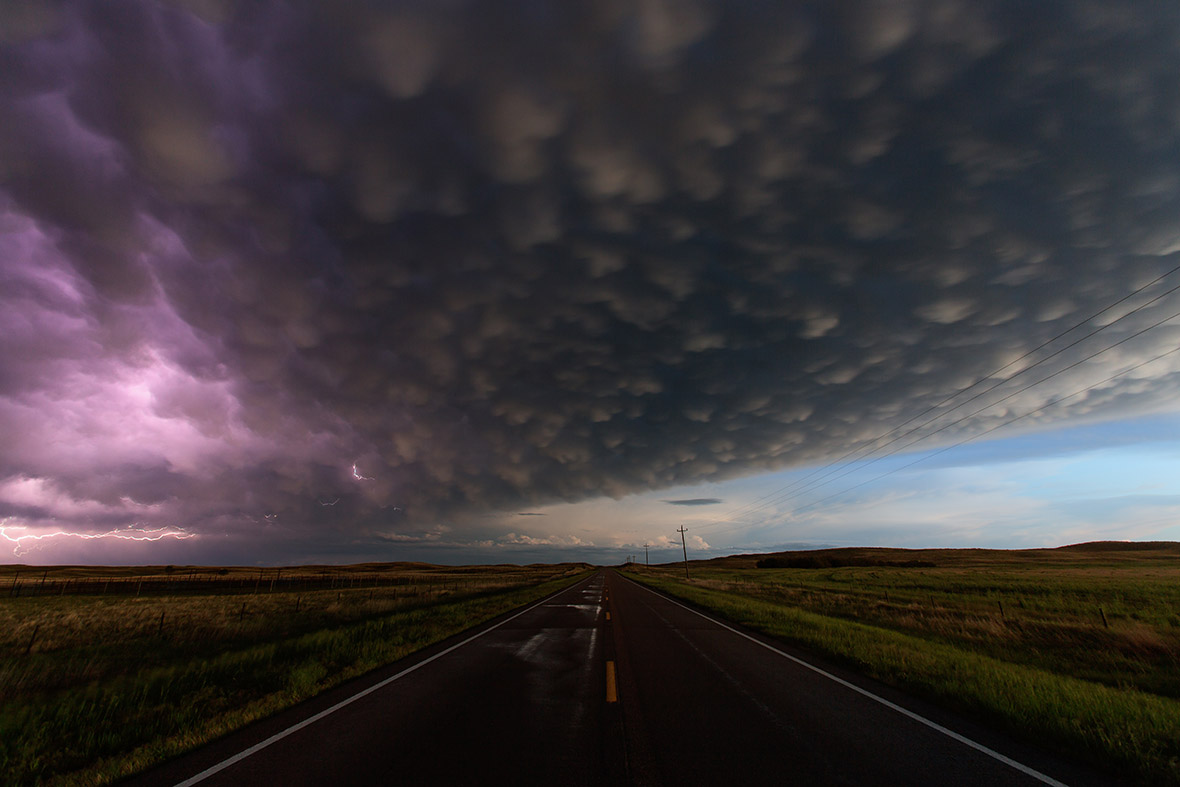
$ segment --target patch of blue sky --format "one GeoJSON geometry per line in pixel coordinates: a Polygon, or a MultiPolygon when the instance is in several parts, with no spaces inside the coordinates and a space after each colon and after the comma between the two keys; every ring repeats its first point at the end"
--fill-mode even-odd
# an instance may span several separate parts
{"type": "Polygon", "coordinates": [[[797,469],[674,491],[676,495],[725,498],[727,504],[699,512],[700,531],[719,546],[730,540],[753,545],[790,541],[907,546],[1048,546],[1105,538],[1174,538],[1177,532],[1173,513],[1180,513],[1180,414],[1160,414],[1132,419],[1088,424],[969,443],[944,451],[911,452],[857,465],[797,469]]]}
{"type": "Polygon", "coordinates": [[[591,561],[604,560],[600,550],[617,550],[619,560],[649,544],[653,563],[680,558],[680,526],[704,543],[689,544],[690,553],[701,556],[826,546],[958,547],[1025,548],[1112,539],[1180,539],[1180,415],[1155,415],[1125,420],[1086,424],[968,443],[946,450],[902,453],[868,464],[802,467],[722,481],[660,489],[619,499],[599,498],[532,509],[546,516],[512,518],[512,527],[540,538],[557,532],[577,534],[596,549],[565,548],[591,561]],[[670,500],[712,501],[717,504],[669,505],[670,500]]]}

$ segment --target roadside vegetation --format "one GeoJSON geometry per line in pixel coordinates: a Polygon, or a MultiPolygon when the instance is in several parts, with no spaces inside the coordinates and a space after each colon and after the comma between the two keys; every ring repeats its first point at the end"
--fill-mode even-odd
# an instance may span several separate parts
{"type": "Polygon", "coordinates": [[[430,645],[569,584],[590,568],[581,564],[447,568],[420,564],[376,564],[367,566],[266,569],[153,568],[149,569],[0,567],[0,784],[107,784],[430,645]]]}
{"type": "Polygon", "coordinates": [[[887,683],[987,721],[1021,737],[1123,775],[1132,773],[1145,782],[1180,784],[1180,543],[1097,543],[1046,551],[845,549],[733,557],[690,564],[690,580],[685,581],[682,566],[628,567],[628,575],[750,628],[807,649],[887,683]]]}

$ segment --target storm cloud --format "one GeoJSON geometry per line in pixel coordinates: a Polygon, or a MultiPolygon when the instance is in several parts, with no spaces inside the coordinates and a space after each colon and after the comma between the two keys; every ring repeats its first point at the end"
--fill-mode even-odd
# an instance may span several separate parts
{"type": "MultiPolygon", "coordinates": [[[[728,3],[679,0],[536,2],[97,2],[0,4],[0,504],[9,525],[170,526],[206,537],[390,541],[446,525],[485,539],[488,514],[689,484],[831,459],[872,440],[1180,264],[1180,6],[1145,1],[728,3]]],[[[1043,406],[1176,346],[1180,332],[1167,323],[939,434],[946,443],[1043,406]]],[[[1180,364],[1173,355],[1045,410],[1021,426],[1145,411],[1177,397],[1180,364]]],[[[1046,373],[1171,314],[1166,298],[1051,362],[1046,373]]]]}

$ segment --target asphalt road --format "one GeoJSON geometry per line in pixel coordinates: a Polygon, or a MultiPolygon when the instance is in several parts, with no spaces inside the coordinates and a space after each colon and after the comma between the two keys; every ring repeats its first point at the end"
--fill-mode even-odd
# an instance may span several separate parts
{"type": "Polygon", "coordinates": [[[966,785],[1111,784],[1111,780],[1050,758],[854,675],[844,673],[716,621],[605,570],[545,600],[172,761],[129,782],[135,785],[358,785],[455,784],[638,785],[751,784],[846,785],[966,785]]]}

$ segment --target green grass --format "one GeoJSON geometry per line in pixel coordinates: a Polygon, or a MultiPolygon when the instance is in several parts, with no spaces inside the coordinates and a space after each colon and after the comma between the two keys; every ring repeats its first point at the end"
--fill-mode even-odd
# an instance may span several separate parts
{"type": "MultiPolygon", "coordinates": [[[[1031,552],[927,551],[916,555],[935,567],[905,568],[866,565],[815,569],[757,569],[752,560],[736,558],[697,564],[688,583],[676,568],[633,569],[633,577],[766,634],[803,647],[883,681],[981,719],[1024,738],[1114,771],[1129,772],[1148,782],[1180,784],[1180,634],[1175,616],[1180,604],[1180,552],[1145,550],[1137,561],[1126,554],[1031,552]]],[[[915,559],[915,552],[858,550],[861,560],[915,559]]]]}
{"type": "Polygon", "coordinates": [[[0,679],[0,784],[107,784],[241,726],[547,594],[583,575],[585,567],[568,565],[509,570],[499,566],[462,574],[448,587],[432,582],[392,587],[266,594],[108,598],[69,595],[10,599],[1,606],[0,679]],[[31,653],[25,653],[32,632],[37,634],[31,653]]]}

